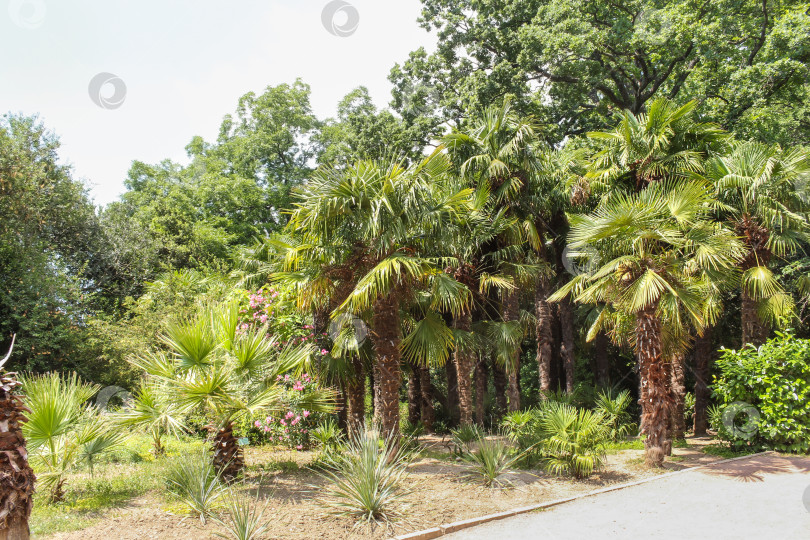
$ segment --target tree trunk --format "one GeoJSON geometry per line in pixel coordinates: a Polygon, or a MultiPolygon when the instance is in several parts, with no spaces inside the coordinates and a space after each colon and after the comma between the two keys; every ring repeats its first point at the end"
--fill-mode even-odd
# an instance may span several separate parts
{"type": "Polygon", "coordinates": [[[365,422],[365,374],[363,365],[361,360],[356,356],[352,358],[353,372],[346,385],[347,403],[347,422],[348,432],[350,436],[355,436],[360,434],[363,430],[365,422]]]}
{"type": "MultiPolygon", "coordinates": [[[[520,409],[520,389],[519,384],[521,347],[518,343],[510,353],[510,362],[505,366],[508,379],[508,411],[516,411],[520,409]]],[[[504,321],[519,323],[519,299],[517,289],[506,293],[504,309],[504,321]]]]}
{"type": "Polygon", "coordinates": [[[535,305],[537,350],[536,359],[538,364],[539,374],[539,388],[541,393],[546,393],[552,390],[551,381],[551,368],[553,344],[552,313],[550,306],[547,300],[550,288],[549,282],[544,278],[540,278],[535,294],[535,305]]]}
{"type": "Polygon", "coordinates": [[[610,383],[609,370],[609,360],[608,353],[609,339],[605,333],[601,331],[596,335],[594,342],[594,350],[596,370],[595,370],[597,386],[604,388],[608,387],[610,383]]]}
{"type": "Polygon", "coordinates": [[[708,425],[708,408],[710,395],[709,386],[713,349],[712,336],[713,328],[710,327],[705,329],[703,335],[696,338],[694,353],[695,357],[695,403],[693,431],[695,436],[706,436],[708,425]]]}
{"type": "Polygon", "coordinates": [[[392,438],[395,448],[399,447],[400,434],[399,427],[399,391],[401,383],[400,362],[400,320],[398,300],[396,293],[391,291],[387,296],[376,301],[374,306],[373,323],[375,358],[375,380],[377,388],[377,414],[380,420],[383,436],[392,438]]]}
{"type": "Polygon", "coordinates": [[[421,396],[420,381],[418,367],[412,365],[408,377],[408,418],[410,425],[415,426],[421,419],[421,396]]]}
{"type": "Polygon", "coordinates": [[[475,398],[474,411],[476,424],[480,426],[484,426],[485,402],[488,379],[488,368],[485,356],[482,355],[477,359],[476,364],[474,378],[475,376],[475,398]]]}
{"type": "MultiPolygon", "coordinates": [[[[671,405],[669,414],[667,418],[667,434],[666,439],[670,442],[664,447],[665,455],[668,456],[672,456],[672,446],[671,442],[674,438],[674,430],[672,410],[672,405],[671,405]]],[[[672,361],[664,361],[663,365],[666,379],[666,384],[668,395],[673,404],[673,392],[671,387],[672,377],[672,361]]]]}
{"type": "Polygon", "coordinates": [[[497,361],[493,358],[492,367],[493,378],[495,393],[496,415],[499,419],[507,409],[506,386],[507,385],[505,372],[497,363],[497,361]]]}
{"type": "Polygon", "coordinates": [[[636,313],[636,341],[637,355],[640,366],[640,396],[639,403],[642,409],[641,432],[646,434],[645,447],[647,465],[658,467],[662,466],[667,447],[671,444],[667,437],[667,427],[671,408],[666,373],[661,350],[661,324],[655,313],[655,305],[636,313]]]}
{"type": "Polygon", "coordinates": [[[457,370],[454,358],[448,358],[445,364],[445,371],[447,390],[446,408],[449,422],[453,428],[459,423],[460,409],[460,402],[457,370]]]}
{"type": "Polygon", "coordinates": [[[427,432],[432,432],[435,416],[433,402],[433,386],[430,377],[430,371],[428,367],[423,366],[418,367],[420,379],[421,401],[421,415],[423,424],[427,432]]]}
{"type": "Polygon", "coordinates": [[[574,391],[574,338],[573,307],[570,300],[566,298],[559,303],[561,331],[561,354],[565,376],[565,384],[566,392],[571,393],[574,391]]]}
{"type": "Polygon", "coordinates": [[[344,432],[348,432],[348,424],[347,420],[348,418],[347,414],[348,404],[345,381],[340,380],[337,386],[336,405],[336,410],[338,427],[344,432]]]}
{"type": "Polygon", "coordinates": [[[239,446],[238,441],[233,432],[234,422],[227,422],[221,427],[217,428],[212,424],[207,426],[213,440],[213,463],[215,470],[219,473],[221,478],[226,482],[230,482],[235,480],[244,467],[244,463],[241,446],[239,446]]]}
{"type": "Polygon", "coordinates": [[[670,385],[673,403],[672,412],[673,440],[681,440],[685,438],[686,427],[684,416],[686,391],[685,380],[685,355],[682,353],[677,353],[672,356],[671,379],[670,385]]]}
{"type": "Polygon", "coordinates": [[[371,396],[371,408],[372,418],[375,425],[379,425],[380,421],[378,411],[379,393],[377,389],[378,387],[375,381],[376,376],[375,375],[376,369],[373,365],[372,368],[368,374],[369,391],[371,396]]]}
{"type": "MultiPolygon", "coordinates": [[[[467,425],[472,424],[473,420],[472,387],[472,375],[474,359],[473,353],[457,345],[454,354],[453,362],[454,360],[457,380],[459,411],[459,420],[461,425],[467,425]]],[[[455,324],[455,328],[465,332],[469,332],[471,328],[471,313],[466,310],[456,318],[455,324]]],[[[483,403],[483,395],[479,395],[478,399],[483,403]]]]}
{"type": "Polygon", "coordinates": [[[768,325],[759,318],[757,312],[757,302],[753,299],[744,291],[741,296],[742,339],[743,345],[747,344],[751,344],[757,347],[766,342],[771,330],[768,325]]]}
{"type": "Polygon", "coordinates": [[[22,434],[22,424],[27,421],[25,414],[28,410],[24,405],[21,398],[16,394],[16,389],[20,384],[13,373],[0,373],[0,540],[29,540],[30,534],[28,522],[33,504],[32,498],[34,491],[35,475],[27,460],[26,442],[22,434]]]}

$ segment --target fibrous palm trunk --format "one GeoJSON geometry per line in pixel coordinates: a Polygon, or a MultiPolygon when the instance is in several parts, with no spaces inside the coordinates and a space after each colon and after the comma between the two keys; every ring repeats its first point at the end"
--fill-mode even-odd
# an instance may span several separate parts
{"type": "Polygon", "coordinates": [[[411,369],[408,375],[408,418],[410,425],[415,426],[421,419],[421,394],[420,381],[418,369],[416,366],[411,366],[411,369]]]}
{"type": "Polygon", "coordinates": [[[649,307],[636,314],[636,346],[640,372],[640,397],[639,402],[642,411],[641,424],[641,432],[646,435],[645,448],[647,465],[659,467],[663,464],[664,457],[671,442],[668,438],[667,430],[671,407],[666,370],[663,362],[661,344],[661,323],[655,313],[655,307],[649,307]]]}
{"type": "Polygon", "coordinates": [[[394,291],[374,303],[372,324],[374,335],[374,347],[376,359],[374,366],[376,389],[376,402],[375,411],[379,419],[384,437],[392,439],[395,448],[399,448],[399,390],[401,382],[400,362],[401,358],[400,345],[400,319],[398,299],[394,291]]]}
{"type": "Polygon", "coordinates": [[[672,404],[673,402],[671,418],[673,439],[676,440],[684,439],[686,430],[684,415],[686,390],[685,381],[685,355],[681,353],[672,354],[671,363],[670,384],[672,404]]]}
{"type": "MultiPolygon", "coordinates": [[[[758,266],[767,267],[772,255],[771,251],[768,245],[770,234],[769,230],[758,223],[756,219],[744,214],[736,224],[735,229],[748,248],[748,254],[739,265],[743,273],[758,266]]],[[[766,341],[770,333],[770,328],[768,324],[760,319],[757,312],[757,300],[751,297],[744,287],[742,292],[741,301],[742,344],[752,344],[757,347],[766,341]]]]}
{"type": "MultiPolygon", "coordinates": [[[[508,379],[508,387],[507,391],[508,399],[508,411],[516,411],[520,409],[520,388],[519,384],[520,368],[520,359],[521,349],[520,344],[516,344],[510,354],[510,360],[506,367],[508,379]]],[[[513,290],[506,294],[504,311],[504,320],[510,322],[519,322],[519,300],[517,291],[513,290]]]]}
{"type": "Polygon", "coordinates": [[[21,398],[15,392],[20,384],[13,373],[0,373],[0,540],[28,540],[30,536],[28,523],[33,504],[32,498],[34,491],[35,475],[27,460],[26,442],[22,434],[22,424],[28,421],[24,412],[30,412],[24,405],[21,398]]]}
{"type": "MultiPolygon", "coordinates": [[[[457,380],[459,411],[459,419],[461,425],[467,425],[472,424],[473,420],[472,385],[472,375],[474,358],[473,353],[457,345],[454,354],[454,361],[457,380]]],[[[472,318],[470,312],[465,310],[456,318],[455,327],[459,330],[466,332],[470,332],[472,318]]]]}
{"type": "Polygon", "coordinates": [[[492,363],[493,382],[495,393],[496,414],[499,418],[507,409],[507,400],[506,393],[507,379],[504,371],[497,363],[494,359],[492,363]]]}
{"type": "Polygon", "coordinates": [[[559,303],[559,311],[561,330],[561,345],[560,352],[562,360],[565,377],[565,384],[566,392],[571,393],[574,391],[574,345],[573,308],[570,299],[566,298],[559,303]]]}
{"type": "Polygon", "coordinates": [[[460,416],[460,406],[457,368],[454,357],[446,361],[445,366],[445,372],[447,388],[446,405],[447,415],[450,425],[454,427],[458,424],[460,416]]]}
{"type": "Polygon", "coordinates": [[[421,398],[421,410],[422,422],[427,432],[432,432],[435,415],[433,403],[433,386],[431,381],[429,368],[425,366],[419,366],[421,398]]]}
{"type": "Polygon", "coordinates": [[[349,436],[359,435],[363,429],[365,418],[365,371],[361,360],[355,356],[351,362],[353,369],[350,379],[346,382],[347,406],[347,425],[349,436]]]}
{"type": "Polygon", "coordinates": [[[710,327],[705,329],[703,335],[696,338],[695,347],[695,405],[693,431],[695,436],[705,436],[708,428],[708,407],[710,395],[709,386],[713,348],[712,341],[712,328],[710,327]]]}
{"type": "Polygon", "coordinates": [[[545,278],[540,278],[535,294],[536,335],[537,347],[537,352],[536,356],[539,372],[539,388],[542,394],[551,391],[551,368],[553,344],[554,341],[552,327],[552,311],[547,299],[549,295],[550,285],[545,278]]]}
{"type": "Polygon", "coordinates": [[[608,354],[609,338],[604,332],[600,331],[596,336],[594,340],[594,350],[596,370],[596,381],[598,386],[603,387],[608,387],[610,379],[609,372],[609,359],[608,354]]]}
{"type": "Polygon", "coordinates": [[[218,428],[213,425],[207,426],[213,440],[213,464],[221,479],[226,482],[230,482],[236,479],[244,467],[244,462],[241,448],[233,432],[234,422],[226,422],[224,425],[218,428]]]}
{"type": "Polygon", "coordinates": [[[474,409],[475,421],[478,426],[483,426],[485,410],[485,399],[487,390],[488,376],[488,368],[485,356],[480,355],[475,364],[475,371],[474,375],[475,383],[475,400],[474,409]]]}

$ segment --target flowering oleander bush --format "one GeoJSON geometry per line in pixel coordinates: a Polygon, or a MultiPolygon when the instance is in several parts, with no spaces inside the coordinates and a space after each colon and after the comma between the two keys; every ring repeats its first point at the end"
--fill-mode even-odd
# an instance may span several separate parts
{"type": "Polygon", "coordinates": [[[309,395],[319,388],[317,380],[306,373],[298,379],[288,374],[283,376],[278,376],[279,383],[285,389],[287,410],[279,414],[266,416],[252,419],[245,435],[255,444],[272,444],[285,446],[292,449],[305,450],[311,448],[315,441],[312,436],[312,431],[323,418],[324,414],[314,413],[308,410],[305,405],[309,395]]]}
{"type": "MultiPolygon", "coordinates": [[[[252,327],[267,325],[272,329],[272,333],[278,340],[277,347],[282,348],[288,345],[300,345],[308,343],[316,343],[316,338],[313,325],[308,324],[307,318],[296,312],[291,298],[287,298],[288,295],[270,286],[253,291],[244,291],[240,309],[239,333],[243,333],[252,327]]],[[[327,354],[327,350],[320,350],[320,354],[327,354]]]]}

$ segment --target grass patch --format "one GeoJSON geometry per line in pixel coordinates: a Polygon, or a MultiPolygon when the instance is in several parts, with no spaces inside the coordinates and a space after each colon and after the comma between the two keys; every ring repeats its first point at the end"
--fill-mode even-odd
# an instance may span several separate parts
{"type": "Polygon", "coordinates": [[[727,459],[749,455],[757,453],[757,450],[752,448],[748,448],[740,450],[735,450],[721,444],[711,444],[703,447],[702,450],[705,454],[713,455],[727,459]]]}
{"type": "Polygon", "coordinates": [[[277,472],[288,473],[300,470],[298,463],[292,460],[274,460],[257,466],[260,470],[268,472],[277,472]]]}
{"type": "Polygon", "coordinates": [[[607,443],[605,448],[607,453],[612,454],[618,453],[619,451],[626,450],[644,450],[644,441],[641,439],[630,439],[625,441],[611,442],[607,443]]]}

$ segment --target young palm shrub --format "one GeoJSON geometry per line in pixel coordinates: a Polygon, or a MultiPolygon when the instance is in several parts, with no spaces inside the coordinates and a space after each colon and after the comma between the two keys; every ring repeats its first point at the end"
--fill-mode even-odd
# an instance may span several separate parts
{"type": "Polygon", "coordinates": [[[625,439],[636,427],[632,420],[630,415],[627,410],[632,402],[632,398],[628,390],[624,390],[614,397],[611,392],[600,392],[597,397],[595,410],[603,416],[605,424],[608,430],[609,439],[613,441],[619,441],[625,439]]]}
{"type": "Polygon", "coordinates": [[[62,500],[67,473],[83,460],[91,466],[98,455],[111,449],[123,441],[123,436],[113,432],[112,426],[101,417],[97,408],[85,404],[98,392],[99,386],[82,382],[75,373],[63,375],[55,373],[25,377],[23,381],[26,391],[25,404],[31,411],[23,430],[28,443],[32,463],[39,472],[39,484],[47,490],[49,501],[56,502],[62,500]]]}
{"type": "Polygon", "coordinates": [[[16,389],[21,386],[14,373],[5,373],[1,367],[8,359],[11,351],[0,363],[0,538],[18,539],[22,540],[30,538],[28,521],[32,509],[35,477],[32,469],[27,460],[26,442],[21,428],[26,421],[25,413],[28,411],[16,389]]]}
{"type": "Polygon", "coordinates": [[[332,509],[336,515],[353,517],[360,523],[388,522],[400,516],[399,504],[402,498],[409,493],[402,485],[411,455],[398,445],[395,437],[390,435],[382,440],[378,430],[372,429],[353,436],[342,453],[327,456],[328,468],[318,474],[327,482],[322,491],[321,502],[332,509]]]}
{"type": "Polygon", "coordinates": [[[602,465],[605,459],[605,444],[609,437],[609,429],[602,414],[585,409],[577,409],[568,405],[559,405],[548,412],[541,422],[542,430],[545,436],[543,450],[546,455],[545,462],[546,469],[554,474],[569,473],[579,479],[588,476],[602,465]]]}
{"type": "Polygon", "coordinates": [[[486,487],[490,487],[494,485],[500,486],[510,484],[502,478],[510,472],[510,468],[525,456],[525,451],[517,454],[513,454],[511,446],[500,440],[488,440],[482,437],[476,441],[476,449],[472,451],[465,451],[461,458],[471,466],[466,473],[467,476],[481,479],[486,487]]]}
{"type": "Polygon", "coordinates": [[[336,421],[330,417],[316,427],[312,432],[312,437],[317,441],[319,446],[324,453],[331,453],[336,451],[343,445],[343,440],[342,433],[336,421]]]}
{"type": "Polygon", "coordinates": [[[133,427],[146,429],[152,438],[153,444],[153,453],[156,458],[163,455],[165,451],[162,441],[165,435],[176,436],[186,430],[183,421],[183,409],[171,396],[166,385],[155,381],[143,383],[135,394],[129,407],[120,412],[116,417],[117,422],[123,427],[133,427]]]}
{"type": "Polygon", "coordinates": [[[207,451],[202,451],[181,456],[169,463],[167,467],[165,480],[167,489],[188,506],[191,511],[198,515],[203,525],[216,507],[225,489],[207,451]]]}
{"type": "Polygon", "coordinates": [[[230,491],[224,501],[226,513],[225,517],[214,516],[214,520],[225,529],[227,535],[217,535],[223,538],[231,538],[235,540],[256,540],[260,538],[269,526],[262,522],[266,505],[262,506],[253,503],[249,497],[241,496],[230,491]]]}
{"type": "MultiPolygon", "coordinates": [[[[478,426],[474,424],[465,424],[455,429],[451,430],[451,440],[456,454],[462,454],[470,451],[472,446],[477,441],[484,439],[484,434],[478,426]]],[[[510,413],[514,415],[518,413],[510,413]]]]}

